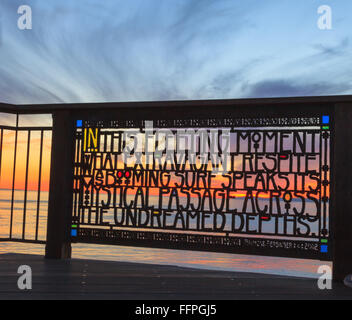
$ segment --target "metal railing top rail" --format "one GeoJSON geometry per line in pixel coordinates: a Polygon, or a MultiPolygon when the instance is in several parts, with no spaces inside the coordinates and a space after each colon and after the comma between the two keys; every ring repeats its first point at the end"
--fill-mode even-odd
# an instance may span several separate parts
{"type": "Polygon", "coordinates": [[[148,101],[113,102],[79,103],[47,104],[23,104],[17,105],[2,103],[0,103],[0,112],[16,113],[20,114],[33,113],[51,113],[55,111],[68,110],[84,110],[126,108],[133,106],[134,107],[148,108],[167,107],[180,107],[197,106],[201,107],[222,106],[237,107],[251,105],[259,106],[276,105],[285,103],[286,104],[315,104],[313,105],[332,103],[352,103],[352,95],[333,95],[329,96],[312,96],[290,97],[258,98],[234,99],[220,99],[198,100],[182,100],[148,101]]]}

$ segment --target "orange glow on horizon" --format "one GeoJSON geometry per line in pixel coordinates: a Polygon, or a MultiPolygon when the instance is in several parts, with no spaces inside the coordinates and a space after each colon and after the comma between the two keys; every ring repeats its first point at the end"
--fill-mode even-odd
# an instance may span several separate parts
{"type": "MultiPolygon", "coordinates": [[[[3,142],[1,158],[0,185],[0,189],[12,189],[13,185],[14,155],[15,157],[15,131],[5,130],[3,132],[3,142]]],[[[39,175],[40,145],[41,131],[32,131],[30,137],[30,145],[28,161],[27,191],[38,191],[39,175]]],[[[26,186],[26,173],[27,157],[28,133],[24,131],[18,131],[17,142],[17,152],[16,156],[14,188],[17,190],[24,190],[26,186]]],[[[51,152],[51,132],[44,132],[43,137],[42,164],[40,188],[41,191],[49,191],[50,164],[51,152]]]]}

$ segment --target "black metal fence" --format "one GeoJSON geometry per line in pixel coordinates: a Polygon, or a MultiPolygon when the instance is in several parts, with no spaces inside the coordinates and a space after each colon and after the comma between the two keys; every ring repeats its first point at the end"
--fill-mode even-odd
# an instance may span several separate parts
{"type": "MultiPolygon", "coordinates": [[[[329,260],[334,262],[334,279],[340,279],[352,263],[350,226],[352,222],[349,197],[351,171],[349,165],[351,140],[349,135],[352,118],[352,98],[348,96],[275,99],[190,101],[98,104],[76,104],[36,106],[18,106],[0,105],[2,112],[21,114],[52,113],[54,127],[20,127],[10,128],[16,133],[25,131],[29,142],[33,131],[40,131],[42,145],[45,132],[52,130],[51,166],[46,245],[46,258],[69,258],[71,254],[71,242],[80,242],[253,254],[329,260]],[[187,134],[185,140],[193,140],[191,132],[196,132],[193,154],[199,159],[191,163],[186,163],[174,153],[170,154],[165,146],[169,141],[167,135],[178,145],[178,133],[183,130],[187,134]],[[136,137],[147,137],[154,141],[152,152],[136,150],[136,137]],[[212,154],[200,148],[203,133],[206,146],[214,138],[216,149],[212,154]],[[206,167],[213,165],[212,156],[221,160],[225,155],[228,159],[212,168],[206,167]],[[225,164],[229,164],[225,171],[214,172],[225,164]],[[206,154],[206,162],[199,164],[198,160],[206,154]],[[157,138],[164,129],[166,133],[161,140],[157,138]],[[153,159],[147,166],[146,159],[148,155],[153,159]]],[[[31,146],[27,143],[23,200],[22,231],[18,238],[10,233],[1,240],[26,241],[28,180],[31,146]]],[[[39,241],[40,220],[37,215],[34,242],[39,241]]],[[[40,210],[41,192],[37,192],[37,214],[40,210]]],[[[183,152],[189,162],[191,150],[186,148],[183,152]]],[[[41,146],[39,159],[43,159],[43,150],[41,146]]],[[[15,182],[16,170],[14,165],[13,178],[15,182]]],[[[11,192],[17,192],[14,183],[11,192]]],[[[10,222],[14,215],[10,209],[10,222]]],[[[141,148],[149,145],[145,141],[141,148]]]]}
{"type": "Polygon", "coordinates": [[[9,117],[2,114],[3,125],[0,125],[0,174],[1,200],[1,224],[0,241],[17,241],[24,242],[45,243],[46,235],[46,230],[48,195],[48,190],[43,191],[43,181],[49,181],[49,162],[43,163],[44,154],[50,154],[51,142],[51,126],[31,126],[29,121],[20,121],[22,117],[27,118],[18,114],[13,114],[9,117]]]}

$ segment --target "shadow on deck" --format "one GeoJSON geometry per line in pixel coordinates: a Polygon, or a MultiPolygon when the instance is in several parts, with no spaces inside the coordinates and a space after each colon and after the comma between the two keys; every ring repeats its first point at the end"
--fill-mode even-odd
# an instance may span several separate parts
{"type": "Polygon", "coordinates": [[[248,299],[352,299],[352,290],[339,283],[333,283],[333,290],[319,290],[317,286],[317,280],[259,274],[202,270],[189,268],[133,263],[73,259],[71,260],[46,260],[41,256],[17,254],[1,254],[0,259],[0,299],[128,299],[133,300],[172,299],[198,300],[223,299],[227,300],[248,299]],[[17,281],[20,276],[17,272],[18,267],[25,264],[31,266],[33,274],[33,288],[29,291],[20,291],[17,287],[17,281]]]}

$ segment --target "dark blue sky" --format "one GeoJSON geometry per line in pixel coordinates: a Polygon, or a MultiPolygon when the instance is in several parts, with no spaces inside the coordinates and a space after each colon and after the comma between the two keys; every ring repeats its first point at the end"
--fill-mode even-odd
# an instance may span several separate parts
{"type": "Polygon", "coordinates": [[[345,94],[352,94],[351,32],[352,28],[352,1],[348,0],[254,0],[103,0],[68,1],[56,0],[0,0],[0,101],[12,103],[41,103],[197,99],[345,94]],[[21,31],[17,27],[17,7],[23,4],[31,5],[33,13],[33,29],[21,31]],[[333,30],[321,30],[317,27],[318,7],[326,3],[332,7],[333,30]]]}

